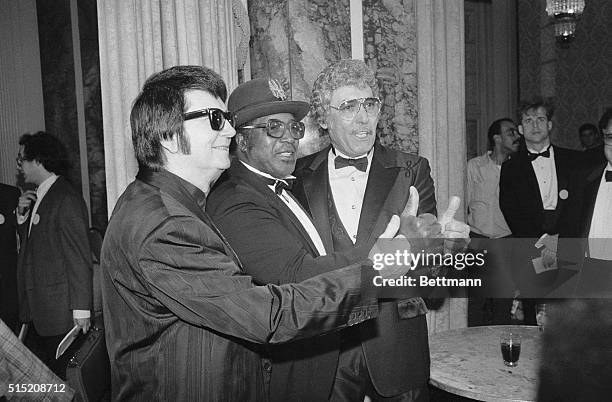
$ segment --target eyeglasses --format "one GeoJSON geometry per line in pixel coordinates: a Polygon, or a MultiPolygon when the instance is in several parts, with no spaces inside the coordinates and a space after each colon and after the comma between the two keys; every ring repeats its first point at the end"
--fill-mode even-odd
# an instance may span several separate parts
{"type": "Polygon", "coordinates": [[[374,97],[369,97],[367,98],[360,98],[342,101],[338,107],[330,105],[330,107],[338,111],[341,118],[347,121],[352,121],[357,116],[363,104],[363,107],[369,117],[376,117],[380,111],[381,107],[381,99],[374,97]]]}
{"type": "Polygon", "coordinates": [[[226,121],[228,121],[230,125],[234,126],[234,122],[232,114],[221,110],[216,108],[209,108],[183,113],[184,122],[185,121],[202,117],[208,117],[210,121],[211,128],[216,131],[221,131],[224,127],[226,121]]]}
{"type": "Polygon", "coordinates": [[[287,128],[290,134],[293,139],[300,139],[304,137],[305,130],[305,126],[303,122],[293,121],[285,122],[275,119],[271,119],[264,123],[253,125],[249,125],[240,127],[240,129],[266,128],[267,135],[273,138],[282,138],[287,128]]]}

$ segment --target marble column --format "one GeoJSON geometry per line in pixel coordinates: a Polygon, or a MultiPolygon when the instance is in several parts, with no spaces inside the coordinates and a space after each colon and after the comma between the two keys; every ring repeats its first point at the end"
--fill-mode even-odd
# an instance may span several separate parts
{"type": "MultiPolygon", "coordinates": [[[[436,185],[436,194],[439,214],[447,208],[449,198],[454,195],[464,198],[465,189],[466,159],[464,64],[464,10],[463,2],[457,1],[450,2],[442,0],[418,0],[416,4],[417,62],[419,154],[429,159],[432,169],[432,176],[436,185]]],[[[434,332],[467,326],[467,299],[454,298],[446,300],[441,308],[428,314],[428,323],[430,332],[434,332]]],[[[464,218],[464,208],[460,208],[456,216],[459,220],[464,218]]]]}

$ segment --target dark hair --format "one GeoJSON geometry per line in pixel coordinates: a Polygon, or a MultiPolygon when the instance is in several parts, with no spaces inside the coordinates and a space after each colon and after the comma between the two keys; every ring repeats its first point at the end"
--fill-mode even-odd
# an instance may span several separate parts
{"type": "Polygon", "coordinates": [[[545,99],[541,97],[536,97],[529,101],[521,102],[518,109],[518,121],[521,122],[523,116],[530,110],[536,110],[541,107],[545,109],[548,122],[552,119],[554,111],[554,107],[551,101],[545,99]]]}
{"type": "Polygon", "coordinates": [[[227,95],[226,87],[221,76],[212,70],[202,66],[175,66],[154,74],[147,79],[140,93],[134,102],[130,116],[133,146],[139,167],[159,170],[165,165],[165,161],[162,150],[161,141],[177,137],[180,151],[186,154],[190,153],[190,144],[183,132],[183,114],[186,110],[185,103],[185,92],[189,90],[203,90],[225,102],[227,95]]]}
{"type": "Polygon", "coordinates": [[[612,118],[612,108],[607,108],[600,119],[598,124],[601,131],[602,132],[606,129],[609,123],[612,118]]]}
{"type": "Polygon", "coordinates": [[[60,175],[65,175],[70,167],[66,149],[62,142],[56,137],[43,131],[39,131],[34,134],[25,134],[20,137],[19,145],[23,147],[23,151],[22,156],[24,160],[31,161],[39,161],[47,171],[60,175]]]}
{"type": "Polygon", "coordinates": [[[496,135],[500,135],[501,133],[501,124],[504,122],[508,122],[514,124],[513,120],[507,117],[505,117],[494,121],[489,127],[487,135],[488,139],[488,141],[489,149],[493,149],[494,145],[494,136],[496,135]]]}
{"type": "Polygon", "coordinates": [[[590,130],[594,132],[596,134],[598,134],[598,130],[596,126],[590,123],[585,123],[579,127],[578,132],[580,134],[584,131],[590,130]]]}

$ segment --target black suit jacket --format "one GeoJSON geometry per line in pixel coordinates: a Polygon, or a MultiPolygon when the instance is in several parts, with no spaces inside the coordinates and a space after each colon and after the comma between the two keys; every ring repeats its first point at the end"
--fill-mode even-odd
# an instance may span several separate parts
{"type": "MultiPolygon", "coordinates": [[[[429,377],[429,351],[425,314],[427,310],[422,299],[415,298],[406,300],[381,303],[379,318],[374,322],[360,326],[362,334],[362,344],[370,375],[378,393],[384,396],[393,396],[426,384],[429,377]]],[[[355,247],[370,249],[385,228],[391,216],[402,212],[408,199],[410,186],[415,186],[420,194],[419,213],[436,213],[435,192],[428,161],[424,158],[383,147],[376,142],[362,207],[355,247]]],[[[329,183],[327,161],[330,146],[321,151],[298,160],[295,174],[298,178],[295,193],[299,200],[309,211],[327,249],[333,250],[332,232],[329,221],[328,199],[329,183]]]]}
{"type": "Polygon", "coordinates": [[[60,176],[50,188],[42,200],[36,212],[39,218],[38,223],[33,222],[29,236],[28,229],[32,214],[19,228],[21,243],[17,271],[20,311],[20,321],[25,322],[32,321],[38,333],[43,336],[52,336],[66,334],[73,326],[73,310],[91,310],[93,301],[92,260],[88,237],[88,225],[87,210],[80,193],[76,192],[64,177],[60,176]]]}
{"type": "Polygon", "coordinates": [[[101,253],[102,289],[106,339],[112,370],[112,400],[242,401],[266,400],[260,357],[253,351],[255,344],[280,343],[328,332],[361,322],[377,315],[375,301],[361,299],[361,268],[354,266],[311,279],[300,284],[255,286],[249,276],[244,275],[242,267],[233,250],[204,211],[205,195],[191,184],[166,171],[141,171],[119,199],[108,226],[101,253]]]}
{"type": "MultiPolygon", "coordinates": [[[[336,253],[320,256],[310,237],[298,219],[282,200],[269,188],[262,178],[248,169],[237,158],[232,164],[224,181],[215,187],[207,201],[207,210],[243,263],[245,271],[259,284],[273,283],[278,284],[297,282],[365,259],[369,250],[364,247],[356,248],[347,253],[336,253]]],[[[272,361],[270,388],[271,401],[327,401],[332,387],[339,350],[340,336],[336,333],[314,339],[271,348],[268,354],[272,361]]]]}
{"type": "Polygon", "coordinates": [[[17,228],[16,220],[14,212],[17,206],[20,193],[19,188],[0,183],[0,319],[4,320],[9,327],[13,327],[17,324],[18,310],[16,276],[17,254],[17,244],[16,240],[17,228]]]}
{"type": "MultiPolygon", "coordinates": [[[[544,234],[543,224],[544,224],[543,206],[536,176],[525,147],[502,165],[500,180],[500,208],[509,227],[514,237],[537,238],[544,234]]],[[[558,193],[568,189],[569,174],[582,164],[583,159],[580,152],[553,146],[558,186],[558,193]]],[[[568,199],[558,196],[557,210],[561,210],[568,199]]]]}

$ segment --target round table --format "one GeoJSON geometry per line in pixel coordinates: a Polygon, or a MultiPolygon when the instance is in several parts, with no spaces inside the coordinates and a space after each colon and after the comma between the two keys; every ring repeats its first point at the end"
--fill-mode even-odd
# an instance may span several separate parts
{"type": "Polygon", "coordinates": [[[481,326],[440,332],[430,336],[431,369],[430,380],[432,385],[447,392],[473,399],[484,401],[535,401],[537,394],[537,382],[541,350],[541,333],[538,327],[530,326],[481,326]],[[518,367],[509,367],[504,365],[501,353],[499,336],[504,329],[521,334],[522,341],[518,367]]]}

